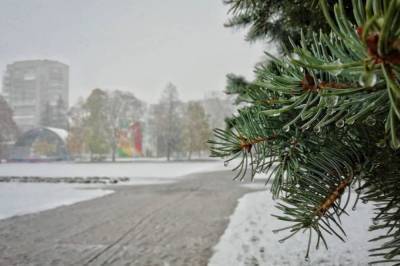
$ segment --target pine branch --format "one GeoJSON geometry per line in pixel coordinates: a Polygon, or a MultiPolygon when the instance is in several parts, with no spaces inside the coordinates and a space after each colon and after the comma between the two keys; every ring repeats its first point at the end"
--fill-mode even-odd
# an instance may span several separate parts
{"type": "MultiPolygon", "coordinates": [[[[226,158],[226,162],[238,162],[234,169],[237,179],[244,180],[247,171],[251,168],[251,178],[257,173],[269,174],[265,183],[271,182],[272,197],[279,200],[277,207],[282,213],[276,217],[291,224],[277,231],[289,230],[289,235],[283,241],[304,229],[309,235],[307,258],[312,244],[316,238],[316,248],[322,243],[327,247],[324,234],[332,234],[345,241],[345,233],[342,228],[340,218],[342,214],[346,214],[353,184],[358,185],[357,198],[363,193],[362,198],[376,202],[378,213],[371,230],[385,229],[388,233],[375,240],[386,240],[383,245],[371,251],[373,257],[384,257],[374,262],[397,262],[397,257],[400,253],[400,191],[397,187],[400,180],[400,29],[400,1],[376,0],[372,1],[352,0],[354,20],[346,18],[346,9],[343,1],[331,8],[324,0],[320,0],[320,6],[332,30],[330,34],[321,33],[303,34],[299,46],[292,41],[292,53],[279,59],[271,56],[269,64],[259,65],[256,69],[256,78],[252,83],[233,76],[228,77],[228,92],[237,95],[240,103],[246,103],[246,107],[240,108],[237,115],[230,120],[226,130],[215,129],[215,140],[210,141],[213,156],[226,158]]],[[[238,10],[245,8],[247,12],[252,13],[251,1],[232,1],[246,6],[237,6],[238,10]]]]}

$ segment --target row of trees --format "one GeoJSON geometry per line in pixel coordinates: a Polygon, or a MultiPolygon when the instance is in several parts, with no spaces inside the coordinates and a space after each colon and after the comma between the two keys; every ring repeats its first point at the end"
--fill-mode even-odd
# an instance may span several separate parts
{"type": "Polygon", "coordinates": [[[200,102],[192,101],[184,103],[179,100],[177,88],[170,82],[163,92],[159,103],[151,106],[150,111],[149,129],[151,138],[156,141],[154,142],[156,155],[160,157],[165,156],[168,160],[175,154],[179,154],[186,153],[189,160],[194,152],[201,152],[207,149],[206,143],[210,133],[210,128],[206,112],[203,106],[200,102]]]}
{"type": "MultiPolygon", "coordinates": [[[[210,136],[210,129],[224,125],[224,119],[232,113],[230,99],[222,96],[215,92],[210,93],[203,100],[185,102],[181,101],[176,87],[170,83],[165,88],[158,103],[149,105],[135,97],[132,93],[118,90],[114,91],[108,91],[100,89],[94,89],[86,99],[81,98],[75,105],[68,109],[61,99],[54,105],[46,104],[43,108],[40,125],[65,129],[70,132],[67,141],[68,149],[71,155],[76,158],[89,156],[91,160],[98,160],[110,156],[112,161],[116,160],[121,130],[127,128],[138,121],[143,132],[143,156],[165,157],[169,160],[174,157],[191,159],[193,154],[200,155],[207,150],[206,142],[210,136]]],[[[20,132],[13,118],[13,111],[4,98],[0,96],[0,159],[6,157],[6,151],[16,140],[20,132]]]]}
{"type": "Polygon", "coordinates": [[[118,134],[118,129],[125,124],[137,121],[144,115],[145,104],[135,97],[132,93],[120,91],[120,90],[109,92],[99,89],[94,89],[86,100],[79,100],[77,104],[72,107],[69,112],[70,124],[68,142],[68,148],[71,154],[75,156],[79,156],[89,152],[91,160],[99,159],[107,154],[111,153],[112,160],[115,161],[116,157],[117,142],[118,134]]]}
{"type": "Polygon", "coordinates": [[[85,154],[89,154],[91,160],[101,159],[111,154],[112,161],[116,161],[116,154],[120,129],[128,126],[136,122],[140,122],[144,137],[144,155],[148,156],[165,157],[169,160],[174,157],[191,159],[194,153],[200,154],[207,150],[207,141],[210,136],[210,127],[223,125],[224,117],[230,114],[229,100],[224,100],[214,94],[201,101],[182,102],[179,98],[177,89],[171,82],[165,88],[158,103],[149,105],[139,100],[131,92],[117,91],[107,91],[99,89],[94,89],[86,100],[82,99],[70,109],[69,114],[70,125],[69,130],[68,147],[72,156],[79,157],[85,154]]]}

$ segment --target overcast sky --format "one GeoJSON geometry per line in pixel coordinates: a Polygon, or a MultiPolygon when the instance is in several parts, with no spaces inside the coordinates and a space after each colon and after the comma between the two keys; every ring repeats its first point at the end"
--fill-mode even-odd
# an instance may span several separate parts
{"type": "Polygon", "coordinates": [[[213,90],[224,90],[225,74],[232,72],[251,77],[254,64],[263,57],[264,44],[250,44],[244,41],[244,33],[222,27],[227,17],[227,7],[222,4],[222,0],[33,0],[0,0],[0,71],[4,71],[7,64],[17,60],[34,59],[49,59],[58,60],[70,65],[70,99],[73,104],[79,96],[87,96],[91,89],[97,87],[107,89],[122,89],[130,91],[143,100],[150,102],[158,101],[160,93],[167,83],[171,82],[176,85],[183,100],[202,98],[205,92],[213,90]]]}

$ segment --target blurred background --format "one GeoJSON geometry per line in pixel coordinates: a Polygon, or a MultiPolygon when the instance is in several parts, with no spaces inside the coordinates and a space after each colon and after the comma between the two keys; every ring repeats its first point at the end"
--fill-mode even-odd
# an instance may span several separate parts
{"type": "Polygon", "coordinates": [[[0,45],[0,68],[2,72],[2,87],[0,99],[0,157],[2,161],[105,160],[115,160],[142,157],[164,157],[168,159],[188,159],[207,156],[206,142],[213,127],[223,127],[223,119],[232,113],[231,99],[223,94],[226,74],[232,72],[242,73],[251,79],[253,66],[262,56],[263,43],[249,44],[243,39],[243,35],[223,26],[228,8],[220,1],[211,0],[194,2],[180,0],[168,1],[80,1],[52,1],[34,0],[22,2],[3,0],[0,15],[2,38],[0,45]]]}

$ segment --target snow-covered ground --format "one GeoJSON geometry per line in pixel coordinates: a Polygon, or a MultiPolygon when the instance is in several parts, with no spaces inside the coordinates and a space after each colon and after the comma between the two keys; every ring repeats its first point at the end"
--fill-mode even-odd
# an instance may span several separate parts
{"type": "Polygon", "coordinates": [[[81,163],[65,162],[43,163],[10,163],[0,164],[0,176],[29,176],[52,177],[128,177],[133,180],[136,178],[173,178],[187,175],[192,173],[219,170],[224,169],[223,163],[219,161],[195,162],[153,162],[137,161],[137,162],[105,163],[81,163]]]}
{"type": "MultiPolygon", "coordinates": [[[[173,178],[180,177],[193,173],[200,172],[204,172],[224,169],[223,163],[219,162],[145,162],[123,163],[70,163],[56,162],[54,163],[14,163],[0,164],[0,176],[23,176],[46,177],[129,177],[131,181],[119,184],[139,185],[158,184],[173,181],[173,178]]],[[[108,186],[105,190],[103,185],[63,184],[29,183],[0,183],[0,219],[2,219],[17,215],[32,213],[95,198],[106,195],[113,192],[108,186]]]]}
{"type": "Polygon", "coordinates": [[[86,184],[86,186],[62,184],[43,184],[21,183],[2,183],[0,186],[0,219],[2,219],[17,215],[37,212],[53,208],[60,206],[73,204],[77,202],[91,199],[109,194],[113,192],[112,190],[97,188],[89,188],[86,184]]]}
{"type": "Polygon", "coordinates": [[[278,240],[286,236],[285,232],[274,234],[272,230],[284,227],[285,223],[271,216],[272,213],[277,214],[279,213],[268,191],[248,193],[241,198],[228,226],[219,242],[214,248],[215,252],[209,262],[209,266],[217,266],[228,265],[232,266],[247,265],[251,266],[258,265],[324,265],[367,265],[370,260],[368,256],[368,248],[374,247],[367,241],[377,235],[367,231],[373,211],[371,206],[359,202],[356,211],[350,211],[350,216],[342,215],[343,227],[348,235],[346,244],[334,237],[327,237],[329,250],[325,249],[322,244],[319,250],[312,249],[308,263],[304,258],[306,253],[308,236],[298,234],[282,243],[278,240]]]}

